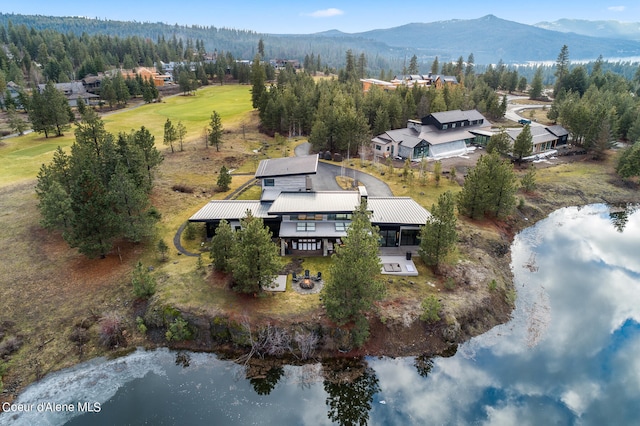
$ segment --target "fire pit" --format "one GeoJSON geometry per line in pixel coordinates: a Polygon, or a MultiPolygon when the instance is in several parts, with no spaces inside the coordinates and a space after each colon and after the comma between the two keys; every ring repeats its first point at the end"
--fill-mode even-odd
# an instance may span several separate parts
{"type": "Polygon", "coordinates": [[[300,283],[300,287],[304,289],[311,289],[315,286],[314,285],[313,281],[309,278],[304,278],[300,283]]]}

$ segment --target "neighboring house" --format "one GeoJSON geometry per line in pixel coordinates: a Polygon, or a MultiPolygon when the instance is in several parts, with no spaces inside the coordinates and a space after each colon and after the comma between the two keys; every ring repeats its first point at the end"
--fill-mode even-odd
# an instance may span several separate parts
{"type": "Polygon", "coordinates": [[[361,79],[363,86],[363,90],[366,94],[373,86],[377,86],[386,91],[393,90],[400,86],[404,86],[411,88],[415,86],[422,87],[434,87],[440,89],[447,85],[457,85],[458,83],[456,76],[449,76],[433,74],[429,73],[424,75],[419,74],[409,75],[404,75],[396,76],[389,82],[377,79],[361,79]]]}
{"type": "Polygon", "coordinates": [[[240,219],[246,216],[246,210],[251,211],[254,216],[262,218],[280,244],[282,256],[287,254],[327,256],[332,254],[336,246],[341,244],[352,219],[352,214],[364,200],[371,214],[371,223],[379,227],[381,247],[398,247],[405,251],[417,251],[420,227],[426,223],[431,214],[409,197],[368,197],[365,187],[360,187],[358,191],[314,191],[307,186],[310,176],[317,172],[318,155],[265,160],[260,163],[256,177],[262,180],[263,191],[261,200],[251,201],[232,201],[218,200],[210,201],[190,218],[189,222],[205,222],[208,237],[212,237],[221,219],[229,221],[234,229],[240,229],[240,219]]]}
{"type": "Polygon", "coordinates": [[[383,158],[397,156],[414,160],[426,157],[438,159],[467,153],[467,146],[475,141],[477,137],[488,138],[491,124],[487,121],[485,117],[476,110],[456,110],[431,114],[420,121],[414,120],[409,120],[406,128],[387,131],[383,134],[372,138],[372,149],[374,157],[383,158]]]}
{"type": "MultiPolygon", "coordinates": [[[[67,99],[70,107],[76,107],[78,99],[82,99],[86,105],[97,105],[99,101],[99,96],[88,92],[81,81],[73,81],[75,82],[63,83],[57,83],[53,86],[61,92],[62,92],[67,99]]],[[[38,84],[38,90],[42,93],[47,85],[44,84],[38,84]]]]}
{"type": "MultiPolygon", "coordinates": [[[[532,138],[532,146],[533,144],[532,154],[536,154],[558,148],[567,145],[569,132],[560,125],[548,126],[549,127],[536,125],[530,127],[532,138]]],[[[522,128],[513,128],[511,129],[507,129],[507,133],[511,139],[512,143],[516,140],[517,136],[522,132],[522,128]]]]}
{"type": "Polygon", "coordinates": [[[277,70],[284,70],[289,65],[293,67],[295,69],[301,69],[301,65],[298,59],[275,59],[269,61],[272,66],[277,70]]]}
{"type": "Polygon", "coordinates": [[[5,98],[8,91],[14,104],[18,108],[22,108],[21,102],[19,100],[19,96],[22,89],[21,87],[12,81],[9,81],[6,86],[7,86],[5,92],[0,94],[0,103],[4,106],[5,98]]]}
{"type": "Polygon", "coordinates": [[[120,71],[124,79],[130,78],[134,79],[138,75],[145,80],[149,80],[153,81],[156,87],[161,87],[168,83],[173,81],[172,75],[168,73],[164,74],[160,74],[153,68],[143,67],[139,67],[133,70],[127,70],[121,69],[120,71]]]}
{"type": "Polygon", "coordinates": [[[105,75],[101,74],[99,75],[88,75],[84,77],[81,81],[87,92],[99,95],[102,81],[105,75]]]}

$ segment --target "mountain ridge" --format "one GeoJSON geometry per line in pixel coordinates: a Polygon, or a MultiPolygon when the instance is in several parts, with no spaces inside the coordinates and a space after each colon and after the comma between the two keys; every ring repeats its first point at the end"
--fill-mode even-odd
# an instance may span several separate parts
{"type": "MultiPolygon", "coordinates": [[[[561,20],[555,25],[564,31],[559,31],[510,21],[491,15],[469,20],[455,19],[427,23],[415,22],[392,28],[371,30],[357,33],[346,33],[335,29],[313,34],[266,34],[253,31],[211,27],[174,25],[148,22],[103,20],[81,17],[51,17],[39,15],[21,15],[0,13],[0,25],[6,26],[9,21],[14,25],[24,25],[37,29],[52,29],[63,33],[67,32],[110,35],[115,37],[138,36],[153,40],[162,37],[190,38],[204,40],[207,50],[230,51],[237,57],[251,59],[255,54],[259,38],[264,39],[267,55],[271,57],[301,59],[307,54],[315,53],[331,66],[338,67],[343,65],[345,51],[350,49],[357,54],[364,53],[370,61],[369,66],[374,70],[400,68],[407,58],[415,54],[421,63],[429,63],[437,56],[440,61],[455,61],[461,56],[466,59],[472,52],[477,64],[496,63],[501,60],[507,64],[555,61],[562,46],[568,45],[571,60],[595,60],[600,54],[605,58],[640,57],[640,28],[638,39],[593,37],[597,32],[587,29],[606,21],[585,21],[597,23],[590,26],[582,22],[583,31],[593,35],[578,34],[574,31],[567,31],[570,22],[581,22],[577,20],[561,20]]],[[[611,37],[618,34],[612,29],[600,33],[611,37]]],[[[607,28],[619,28],[614,24],[607,28]]]]}

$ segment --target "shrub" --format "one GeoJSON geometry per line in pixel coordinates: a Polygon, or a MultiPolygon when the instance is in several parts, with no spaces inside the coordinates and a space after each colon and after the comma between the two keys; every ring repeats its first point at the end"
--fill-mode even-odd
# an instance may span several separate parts
{"type": "Polygon", "coordinates": [[[0,345],[0,358],[5,357],[19,350],[22,345],[22,341],[18,337],[12,336],[4,339],[0,345]]]}
{"type": "Polygon", "coordinates": [[[166,341],[173,341],[189,340],[193,338],[193,333],[189,326],[188,322],[181,317],[182,316],[177,316],[170,325],[165,335],[166,341]]]}
{"type": "Polygon", "coordinates": [[[444,285],[447,290],[451,291],[455,289],[456,285],[456,283],[454,279],[450,277],[448,277],[445,281],[444,285]]]}
{"type": "Polygon", "coordinates": [[[195,224],[191,222],[188,222],[185,229],[184,234],[185,239],[191,241],[195,240],[195,239],[197,235],[197,228],[195,224]]]}
{"type": "Polygon", "coordinates": [[[156,286],[156,280],[150,273],[142,264],[140,261],[133,272],[131,281],[133,286],[133,291],[136,297],[141,298],[148,298],[152,296],[155,292],[156,286]]]}
{"type": "Polygon", "coordinates": [[[492,279],[491,282],[489,282],[488,286],[490,291],[495,291],[497,288],[497,281],[494,279],[492,279]]]}
{"type": "Polygon", "coordinates": [[[442,307],[438,299],[433,295],[426,297],[422,302],[421,307],[423,311],[422,315],[420,317],[421,320],[431,324],[440,320],[440,316],[439,314],[442,307]]]}
{"type": "Polygon", "coordinates": [[[315,332],[311,331],[306,333],[296,333],[294,339],[295,343],[296,342],[301,354],[301,358],[305,360],[310,358],[314,355],[316,347],[319,341],[318,335],[315,332]]]}
{"type": "Polygon", "coordinates": [[[126,343],[124,336],[124,326],[122,318],[117,313],[110,313],[100,319],[100,332],[99,339],[101,344],[108,348],[115,348],[126,343]]]}
{"type": "Polygon", "coordinates": [[[69,335],[69,340],[76,343],[79,347],[85,344],[89,341],[89,336],[88,332],[85,328],[79,327],[75,327],[70,336],[69,335]]]}
{"type": "Polygon", "coordinates": [[[165,241],[163,239],[159,239],[157,246],[157,249],[160,255],[163,262],[167,260],[167,255],[169,248],[165,241]]]}
{"type": "Polygon", "coordinates": [[[138,331],[142,334],[146,334],[147,330],[147,326],[145,325],[144,320],[142,317],[138,316],[135,321],[136,321],[136,327],[138,331]]]}

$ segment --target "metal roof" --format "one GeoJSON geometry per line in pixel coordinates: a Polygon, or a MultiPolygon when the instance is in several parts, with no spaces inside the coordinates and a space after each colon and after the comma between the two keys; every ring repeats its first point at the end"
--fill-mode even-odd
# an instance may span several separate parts
{"type": "Polygon", "coordinates": [[[213,200],[208,203],[192,216],[188,221],[197,222],[219,220],[223,219],[230,220],[238,220],[244,218],[247,210],[250,210],[255,217],[266,218],[276,218],[268,214],[268,210],[272,203],[263,203],[257,200],[213,200]]]}
{"type": "Polygon", "coordinates": [[[371,219],[372,224],[384,224],[388,223],[399,224],[424,225],[431,215],[429,212],[410,197],[368,197],[368,209],[373,212],[371,219]]]}
{"type": "Polygon", "coordinates": [[[282,192],[278,198],[273,203],[268,212],[271,215],[306,213],[349,213],[354,211],[358,207],[360,199],[358,191],[323,191],[321,192],[282,192]]]}
{"type": "Polygon", "coordinates": [[[546,128],[548,131],[559,137],[565,136],[569,134],[569,133],[563,126],[559,125],[553,125],[555,126],[550,126],[546,128]]]}
{"type": "Polygon", "coordinates": [[[423,125],[422,127],[423,131],[421,132],[420,137],[432,145],[436,145],[464,140],[473,139],[475,136],[471,134],[468,127],[462,127],[450,130],[440,131],[434,126],[430,125],[423,125]]]}
{"type": "Polygon", "coordinates": [[[255,178],[260,178],[280,176],[297,175],[314,174],[317,172],[318,154],[305,156],[267,159],[261,161],[255,174],[255,178]]]}
{"type": "MultiPolygon", "coordinates": [[[[547,127],[539,126],[530,126],[530,130],[532,137],[532,145],[536,146],[535,145],[552,141],[557,140],[559,137],[550,132],[547,127]]],[[[523,128],[512,128],[507,130],[507,134],[515,141],[519,134],[522,132],[523,128]]]]}
{"type": "Polygon", "coordinates": [[[432,113],[431,115],[439,122],[444,124],[454,122],[469,120],[469,121],[476,120],[483,120],[485,123],[487,120],[481,113],[474,109],[472,110],[464,110],[466,111],[456,110],[448,111],[432,113]]]}

